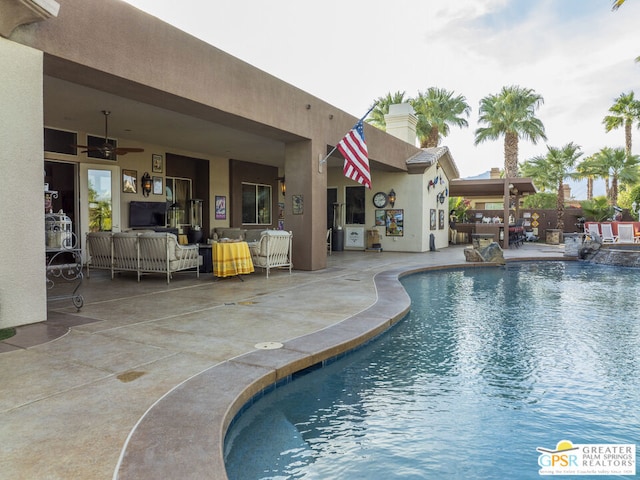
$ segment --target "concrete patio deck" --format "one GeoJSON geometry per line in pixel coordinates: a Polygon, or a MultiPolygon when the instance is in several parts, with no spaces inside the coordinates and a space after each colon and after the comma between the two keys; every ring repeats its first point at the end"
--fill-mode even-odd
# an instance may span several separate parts
{"type": "MultiPolygon", "coordinates": [[[[0,343],[0,365],[3,375],[0,397],[0,477],[9,479],[226,478],[221,460],[221,437],[235,411],[257,391],[297,369],[349,347],[351,339],[374,334],[402,316],[407,307],[396,278],[404,272],[444,266],[466,265],[461,245],[434,252],[415,253],[335,251],[328,259],[328,269],[318,271],[273,272],[268,279],[259,271],[239,279],[214,280],[210,275],[177,274],[168,286],[163,276],[145,276],[139,284],[134,276],[123,275],[112,281],[107,273],[93,274],[83,282],[84,307],[77,313],[69,300],[50,304],[48,322],[19,328],[19,334],[0,343]],[[261,351],[255,346],[261,342],[283,342],[284,349],[261,351]],[[176,442],[178,434],[181,451],[166,455],[176,442]],[[205,417],[210,425],[198,424],[205,417]]],[[[521,248],[505,250],[505,258],[530,260],[563,259],[564,245],[526,244],[521,248]]]]}

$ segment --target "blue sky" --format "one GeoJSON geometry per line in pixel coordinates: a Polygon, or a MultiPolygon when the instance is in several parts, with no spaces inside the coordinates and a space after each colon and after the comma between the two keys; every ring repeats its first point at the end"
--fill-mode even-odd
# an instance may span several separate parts
{"type": "MultiPolygon", "coordinates": [[[[410,97],[433,86],[448,89],[465,96],[472,109],[468,129],[454,129],[442,144],[449,148],[464,178],[504,165],[502,141],[473,145],[480,99],[487,95],[498,93],[504,85],[517,85],[535,90],[546,100],[537,114],[545,126],[549,145],[558,147],[570,142],[579,144],[587,157],[605,146],[624,146],[624,136],[621,130],[605,133],[602,120],[618,95],[634,90],[640,99],[640,65],[633,61],[640,53],[640,1],[628,0],[617,12],[611,12],[611,0],[460,0],[444,2],[437,0],[325,0],[321,2],[302,2],[298,0],[180,0],[126,0],[132,4],[229,53],[358,117],[364,114],[375,98],[390,92],[403,91],[410,97]]],[[[546,152],[545,141],[536,145],[521,141],[520,161],[546,152]]],[[[640,137],[634,128],[634,152],[640,153],[640,137]]],[[[574,187],[575,196],[579,198],[585,194],[574,187]]]]}

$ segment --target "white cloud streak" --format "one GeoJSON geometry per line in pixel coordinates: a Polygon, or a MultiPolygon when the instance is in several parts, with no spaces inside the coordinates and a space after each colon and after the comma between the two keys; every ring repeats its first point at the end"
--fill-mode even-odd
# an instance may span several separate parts
{"type": "MultiPolygon", "coordinates": [[[[454,2],[402,0],[326,0],[322,2],[302,2],[298,0],[218,0],[214,2],[203,0],[127,0],[132,4],[225,51],[358,117],[366,111],[374,99],[389,92],[405,91],[409,97],[432,86],[449,89],[465,96],[473,110],[466,130],[453,129],[443,143],[449,147],[463,177],[503,166],[503,144],[499,141],[473,146],[480,99],[510,84],[531,88],[546,99],[538,114],[545,126],[549,145],[560,146],[572,141],[581,146],[587,156],[606,146],[623,146],[623,131],[605,132],[601,122],[616,97],[639,86],[640,66],[633,61],[640,53],[640,2],[628,1],[616,12],[612,12],[609,0],[458,0],[454,2]]],[[[546,152],[544,141],[537,146],[521,141],[520,161],[546,152]]]]}

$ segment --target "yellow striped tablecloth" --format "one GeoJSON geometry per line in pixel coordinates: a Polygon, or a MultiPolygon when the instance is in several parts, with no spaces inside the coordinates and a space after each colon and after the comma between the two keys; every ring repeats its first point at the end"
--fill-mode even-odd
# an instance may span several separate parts
{"type": "Polygon", "coordinates": [[[213,274],[218,277],[236,276],[242,274],[248,274],[254,272],[254,269],[249,248],[247,242],[237,242],[229,243],[217,242],[212,244],[213,274]]]}

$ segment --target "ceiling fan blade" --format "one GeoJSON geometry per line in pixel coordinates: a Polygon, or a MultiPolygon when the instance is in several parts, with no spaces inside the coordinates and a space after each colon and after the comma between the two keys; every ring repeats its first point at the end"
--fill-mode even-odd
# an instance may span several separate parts
{"type": "Polygon", "coordinates": [[[138,152],[144,152],[144,148],[126,147],[119,147],[114,149],[114,152],[118,155],[126,155],[127,153],[138,152]]]}
{"type": "Polygon", "coordinates": [[[127,153],[138,152],[144,152],[144,148],[128,147],[117,147],[113,144],[109,142],[108,133],[108,118],[111,112],[106,110],[102,110],[105,120],[105,137],[104,139],[105,143],[101,146],[71,145],[72,147],[86,149],[80,153],[101,152],[105,158],[111,157],[113,155],[126,155],[127,153]]]}

